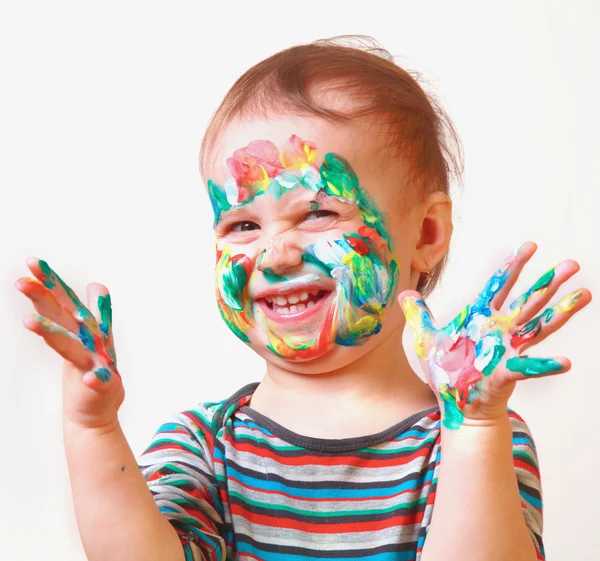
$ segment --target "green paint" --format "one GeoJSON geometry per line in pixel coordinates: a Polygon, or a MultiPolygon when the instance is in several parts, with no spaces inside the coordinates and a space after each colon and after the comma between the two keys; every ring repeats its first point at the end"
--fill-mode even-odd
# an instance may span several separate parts
{"type": "Polygon", "coordinates": [[[319,210],[319,205],[318,201],[312,200],[314,201],[310,201],[310,207],[311,211],[315,211],[319,210]]]}
{"type": "Polygon", "coordinates": [[[505,353],[506,349],[501,343],[502,339],[502,333],[497,330],[496,334],[500,343],[494,346],[493,355],[489,363],[484,368],[482,372],[484,376],[489,376],[493,371],[496,367],[505,353]]]}
{"type": "Polygon", "coordinates": [[[226,324],[235,335],[240,338],[243,342],[250,343],[249,337],[234,323],[228,318],[220,306],[218,306],[219,311],[222,317],[226,324]]]}
{"type": "Polygon", "coordinates": [[[55,287],[55,284],[50,278],[53,272],[47,262],[43,260],[38,260],[38,263],[42,272],[44,276],[44,280],[43,283],[45,287],[51,289],[55,287]]]}
{"type": "Polygon", "coordinates": [[[531,295],[537,291],[547,287],[551,282],[555,276],[555,267],[554,266],[542,275],[527,292],[522,295],[510,305],[510,309],[520,309],[527,302],[531,295]]]}
{"type": "Polygon", "coordinates": [[[283,282],[288,280],[286,277],[275,273],[273,269],[269,267],[262,268],[264,278],[268,282],[272,284],[279,282],[283,282]]]}
{"type": "Polygon", "coordinates": [[[332,276],[331,274],[332,268],[329,267],[324,263],[311,254],[304,251],[302,255],[302,260],[313,265],[326,274],[330,277],[332,276]]]}
{"type": "Polygon", "coordinates": [[[103,382],[109,382],[111,378],[111,374],[109,370],[105,368],[100,368],[94,371],[95,376],[103,382]]]}
{"type": "Polygon", "coordinates": [[[214,215],[214,224],[216,225],[220,220],[222,213],[232,208],[232,205],[228,202],[225,191],[219,187],[216,183],[209,179],[208,182],[208,192],[214,215]]]}
{"type": "Polygon", "coordinates": [[[220,287],[223,298],[226,304],[232,309],[240,311],[244,308],[241,300],[242,294],[248,280],[247,271],[240,262],[229,260],[228,267],[224,267],[222,271],[220,287]]]}
{"type": "Polygon", "coordinates": [[[526,323],[518,332],[521,336],[532,331],[536,329],[540,330],[541,328],[540,324],[543,319],[546,324],[551,320],[554,315],[554,308],[547,308],[539,315],[533,318],[526,323]]]}
{"type": "Polygon", "coordinates": [[[385,222],[375,202],[359,184],[357,176],[347,160],[333,153],[329,153],[324,156],[320,169],[320,173],[324,184],[323,191],[328,195],[356,202],[361,217],[365,225],[375,229],[382,239],[386,241],[389,249],[391,249],[391,239],[385,227],[385,222]]]}
{"type": "Polygon", "coordinates": [[[112,314],[111,299],[110,294],[98,296],[97,303],[101,319],[100,328],[105,336],[109,336],[111,330],[112,324],[112,314]]]}
{"type": "Polygon", "coordinates": [[[444,409],[444,414],[443,423],[446,428],[453,430],[459,429],[464,419],[463,413],[458,406],[454,395],[448,391],[440,391],[439,394],[443,401],[444,409]]]}
{"type": "Polygon", "coordinates": [[[506,366],[510,371],[522,373],[524,376],[533,377],[555,372],[559,372],[564,369],[563,365],[559,362],[553,359],[537,358],[532,358],[525,356],[520,357],[513,357],[506,362],[506,366]]]}
{"type": "Polygon", "coordinates": [[[470,315],[471,308],[468,304],[444,329],[447,334],[452,337],[458,333],[462,330],[470,315]]]}

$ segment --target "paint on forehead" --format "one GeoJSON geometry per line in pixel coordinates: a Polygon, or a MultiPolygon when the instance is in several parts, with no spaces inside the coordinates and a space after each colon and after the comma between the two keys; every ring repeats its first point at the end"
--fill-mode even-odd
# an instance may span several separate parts
{"type": "MultiPolygon", "coordinates": [[[[317,193],[322,193],[347,203],[356,204],[365,227],[373,228],[391,250],[391,240],[386,228],[384,219],[373,200],[360,185],[356,174],[347,160],[333,152],[325,154],[320,168],[315,165],[317,153],[315,144],[292,135],[284,145],[280,152],[269,140],[255,140],[246,147],[235,151],[232,157],[227,159],[227,168],[228,176],[223,189],[212,180],[208,180],[208,191],[214,214],[214,223],[217,224],[225,212],[237,206],[242,206],[254,201],[259,196],[269,192],[277,201],[285,192],[302,187],[317,193]]],[[[315,205],[316,201],[311,201],[311,209],[316,210],[315,205]]]]}

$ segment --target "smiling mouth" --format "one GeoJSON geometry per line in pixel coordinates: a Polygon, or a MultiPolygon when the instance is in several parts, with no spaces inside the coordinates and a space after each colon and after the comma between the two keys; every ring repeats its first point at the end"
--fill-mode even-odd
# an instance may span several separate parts
{"type": "Polygon", "coordinates": [[[268,317],[278,320],[295,320],[301,318],[305,318],[314,314],[320,309],[331,293],[331,290],[316,289],[311,290],[301,290],[257,299],[255,302],[263,308],[268,317]]]}

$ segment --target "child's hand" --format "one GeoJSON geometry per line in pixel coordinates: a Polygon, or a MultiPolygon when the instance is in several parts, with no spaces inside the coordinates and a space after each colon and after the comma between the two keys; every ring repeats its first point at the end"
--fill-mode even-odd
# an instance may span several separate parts
{"type": "Polygon", "coordinates": [[[23,321],[27,328],[43,337],[46,343],[65,359],[63,370],[63,406],[65,418],[73,424],[86,428],[105,428],[117,422],[117,412],[124,399],[124,391],[121,378],[117,370],[112,333],[112,317],[110,296],[107,289],[99,284],[90,284],[87,288],[88,308],[84,306],[76,295],[44,261],[32,258],[26,262],[35,278],[21,278],[15,283],[16,288],[30,299],[39,315],[30,315],[23,321]]]}
{"type": "Polygon", "coordinates": [[[585,288],[571,293],[554,306],[542,309],[554,295],[562,284],[580,269],[576,261],[566,260],[549,270],[526,292],[504,309],[503,304],[525,265],[538,248],[533,242],[527,242],[493,275],[475,301],[445,327],[438,327],[420,294],[414,291],[404,291],[398,298],[414,336],[417,353],[422,360],[430,386],[443,404],[443,422],[447,428],[458,428],[464,421],[496,419],[506,414],[508,400],[518,380],[567,372],[572,366],[567,358],[530,358],[520,354],[544,339],[562,326],[576,313],[591,301],[591,293],[585,288]]]}

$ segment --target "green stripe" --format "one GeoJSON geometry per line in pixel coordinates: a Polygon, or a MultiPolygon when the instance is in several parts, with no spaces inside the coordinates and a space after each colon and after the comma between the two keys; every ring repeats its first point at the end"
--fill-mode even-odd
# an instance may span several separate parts
{"type": "MultiPolygon", "coordinates": [[[[428,497],[424,497],[412,502],[399,504],[383,509],[365,509],[345,511],[343,510],[320,512],[298,509],[282,505],[274,505],[270,503],[265,503],[257,501],[253,501],[236,492],[230,491],[229,496],[237,498],[245,504],[263,508],[274,511],[280,511],[289,512],[310,517],[324,518],[331,517],[338,517],[360,515],[374,515],[388,513],[392,512],[401,508],[411,508],[414,506],[426,503],[428,497]]],[[[367,499],[361,497],[356,499],[357,502],[363,502],[367,500],[383,500],[379,496],[372,499],[367,499]]],[[[330,499],[330,502],[335,502],[335,499],[330,499]]],[[[302,501],[302,498],[297,498],[298,501],[302,501]]]]}

